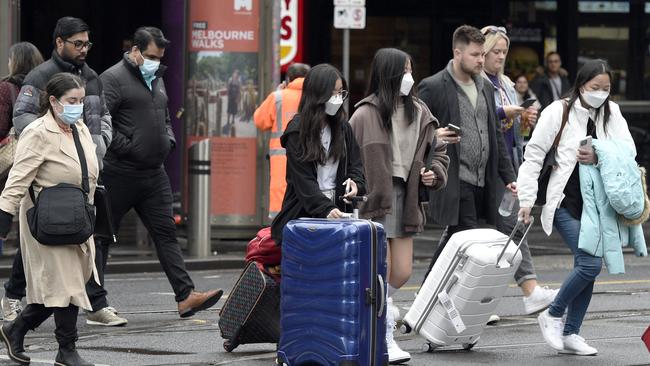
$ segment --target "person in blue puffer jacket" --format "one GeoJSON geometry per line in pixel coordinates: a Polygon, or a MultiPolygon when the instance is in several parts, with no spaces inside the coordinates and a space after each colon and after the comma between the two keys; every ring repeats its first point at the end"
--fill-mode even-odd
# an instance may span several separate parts
{"type": "Polygon", "coordinates": [[[641,223],[647,220],[650,213],[650,205],[647,201],[645,182],[645,172],[640,169],[634,159],[635,151],[630,146],[619,140],[593,140],[593,146],[598,158],[598,166],[581,164],[579,170],[583,204],[578,247],[582,250],[594,256],[603,258],[610,274],[621,274],[625,272],[622,247],[627,246],[633,247],[637,256],[647,256],[647,249],[641,223]]]}

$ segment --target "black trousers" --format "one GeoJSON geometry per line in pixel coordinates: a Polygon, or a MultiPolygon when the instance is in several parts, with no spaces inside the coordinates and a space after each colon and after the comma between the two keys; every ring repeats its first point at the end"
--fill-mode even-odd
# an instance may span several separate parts
{"type": "Polygon", "coordinates": [[[459,212],[458,224],[446,227],[442,234],[436,250],[429,265],[428,269],[424,276],[423,283],[426,278],[445,247],[450,237],[455,233],[466,230],[473,229],[478,227],[479,217],[484,216],[485,188],[476,186],[460,181],[459,212]]]}
{"type": "MultiPolygon", "coordinates": [[[[194,285],[187,271],[180,247],[177,240],[175,224],[172,209],[173,198],[168,176],[162,167],[156,173],[145,177],[134,177],[113,173],[105,169],[103,173],[103,181],[109,195],[115,232],[118,233],[121,221],[124,216],[130,209],[134,209],[152,237],[160,263],[174,291],[176,301],[180,302],[187,298],[193,289],[194,285]]],[[[105,257],[108,253],[108,244],[101,242],[101,251],[105,257]]]]}
{"type": "Polygon", "coordinates": [[[75,343],[78,337],[76,324],[78,315],[78,307],[71,304],[67,307],[46,307],[41,304],[28,304],[25,308],[19,315],[20,319],[25,322],[25,324],[28,328],[33,330],[40,326],[44,321],[54,314],[56,328],[55,329],[55,334],[57,341],[60,345],[75,343]]]}
{"type": "MultiPolygon", "coordinates": [[[[26,282],[21,250],[19,247],[13,261],[11,274],[8,280],[4,283],[5,295],[9,298],[19,300],[26,296],[26,282]]],[[[94,276],[92,276],[86,285],[86,291],[94,311],[99,310],[108,306],[107,296],[107,292],[102,285],[98,284],[94,281],[94,276]]],[[[97,239],[96,244],[96,253],[95,262],[98,276],[102,284],[104,280],[104,271],[106,264],[107,253],[99,249],[103,247],[99,244],[97,239]]]]}

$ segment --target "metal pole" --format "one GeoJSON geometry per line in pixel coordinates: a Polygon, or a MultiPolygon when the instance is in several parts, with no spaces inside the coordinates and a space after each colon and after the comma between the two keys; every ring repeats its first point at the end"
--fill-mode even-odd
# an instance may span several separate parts
{"type": "Polygon", "coordinates": [[[204,139],[192,146],[189,151],[189,210],[188,219],[189,223],[188,244],[190,255],[198,257],[208,257],[211,253],[210,193],[210,139],[204,139]]]}
{"type": "MultiPolygon", "coordinates": [[[[350,85],[349,70],[350,48],[350,29],[344,29],[343,32],[343,76],[348,85],[348,90],[350,85]]],[[[349,112],[349,98],[345,102],[344,107],[346,112],[349,112]]]]}

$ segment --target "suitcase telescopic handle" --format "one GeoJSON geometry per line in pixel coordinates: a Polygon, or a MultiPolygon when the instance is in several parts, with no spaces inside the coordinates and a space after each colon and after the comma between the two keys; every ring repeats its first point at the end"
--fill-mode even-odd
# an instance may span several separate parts
{"type": "Polygon", "coordinates": [[[367,200],[367,196],[358,196],[346,198],[344,196],[340,196],[338,197],[341,201],[345,200],[349,201],[352,205],[353,209],[352,218],[357,219],[359,218],[359,213],[358,204],[361,202],[366,202],[367,200]]]}
{"type": "Polygon", "coordinates": [[[379,273],[377,276],[378,286],[380,293],[379,299],[381,300],[379,308],[378,306],[378,311],[377,316],[378,318],[382,316],[384,312],[384,310],[386,306],[386,292],[383,278],[379,273]]]}
{"type": "MultiPolygon", "coordinates": [[[[502,251],[498,257],[496,262],[497,268],[500,262],[506,251],[510,243],[514,241],[514,237],[520,228],[525,225],[523,219],[518,219],[517,223],[514,228],[508,239],[508,240],[504,246],[502,251]]],[[[522,237],[517,246],[517,248],[512,257],[510,261],[507,262],[512,266],[512,261],[516,257],[517,253],[520,249],[521,244],[523,243],[527,236],[529,231],[534,223],[534,217],[530,216],[530,222],[527,226],[522,237]]]]}

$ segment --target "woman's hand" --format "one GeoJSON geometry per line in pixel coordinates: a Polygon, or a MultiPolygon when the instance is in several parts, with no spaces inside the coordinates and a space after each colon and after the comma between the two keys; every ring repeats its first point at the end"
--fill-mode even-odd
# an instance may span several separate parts
{"type": "Polygon", "coordinates": [[[327,218],[343,218],[344,216],[343,212],[341,212],[338,208],[334,208],[327,216],[327,218]]]}
{"type": "Polygon", "coordinates": [[[355,197],[358,193],[358,189],[357,185],[352,179],[349,178],[341,184],[346,187],[344,197],[343,195],[345,203],[350,203],[349,201],[344,198],[348,198],[355,197]]]}
{"type": "Polygon", "coordinates": [[[585,148],[579,148],[577,154],[577,159],[579,163],[587,165],[592,165],[598,163],[598,158],[592,146],[585,148]]]}
{"type": "Polygon", "coordinates": [[[510,119],[514,118],[523,113],[524,109],[525,108],[515,105],[508,105],[502,107],[507,118],[510,119]]]}
{"type": "Polygon", "coordinates": [[[529,107],[525,112],[527,115],[527,122],[530,127],[533,127],[536,123],[538,116],[538,110],[534,107],[529,107]]]}
{"type": "Polygon", "coordinates": [[[531,207],[521,207],[519,210],[518,214],[518,218],[523,220],[525,224],[529,224],[530,222],[531,207]]]}
{"type": "Polygon", "coordinates": [[[434,182],[437,178],[435,174],[432,170],[427,170],[424,166],[420,171],[422,185],[423,184],[426,186],[433,186],[434,182]]]}
{"type": "Polygon", "coordinates": [[[460,142],[460,136],[457,135],[456,132],[446,127],[442,128],[439,128],[435,130],[436,134],[436,137],[446,143],[450,144],[454,144],[460,142]]]}

